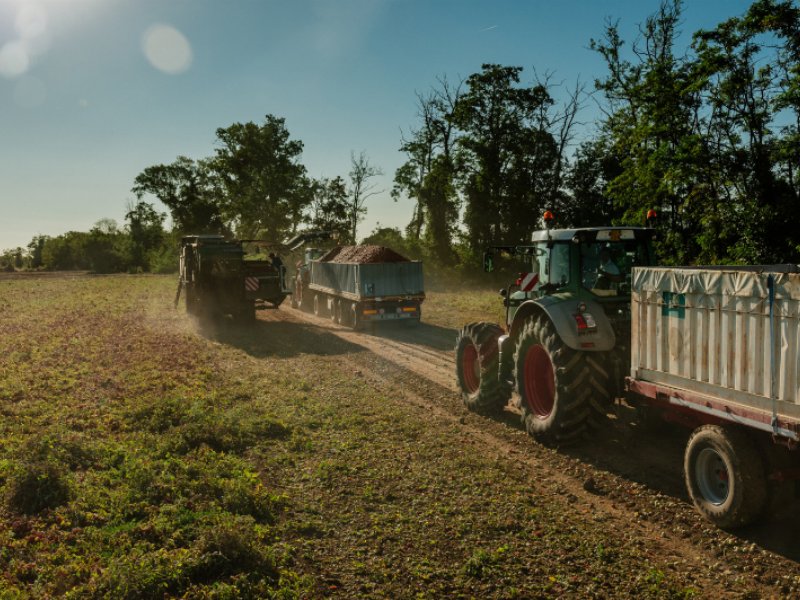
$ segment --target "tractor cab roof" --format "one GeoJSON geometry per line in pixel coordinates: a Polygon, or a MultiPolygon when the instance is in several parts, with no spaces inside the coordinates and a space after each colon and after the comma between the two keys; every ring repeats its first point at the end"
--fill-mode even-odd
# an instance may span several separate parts
{"type": "Polygon", "coordinates": [[[565,229],[542,230],[536,231],[532,234],[531,242],[563,241],[584,242],[590,243],[596,241],[610,241],[643,240],[652,239],[656,230],[652,228],[619,226],[621,227],[596,227],[565,229]]]}

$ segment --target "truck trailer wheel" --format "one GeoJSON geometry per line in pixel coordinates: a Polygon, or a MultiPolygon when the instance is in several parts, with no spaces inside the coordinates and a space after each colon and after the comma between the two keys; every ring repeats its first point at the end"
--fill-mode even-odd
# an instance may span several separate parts
{"type": "Polygon", "coordinates": [[[337,298],[333,298],[331,302],[330,318],[333,323],[337,324],[341,324],[341,310],[342,312],[341,300],[337,298]]]}
{"type": "Polygon", "coordinates": [[[496,414],[502,411],[511,396],[511,388],[499,372],[499,354],[498,339],[504,332],[497,324],[483,322],[466,325],[458,334],[455,346],[457,377],[465,406],[471,411],[483,414],[496,414]]]}
{"type": "Polygon", "coordinates": [[[602,396],[605,386],[599,385],[597,379],[608,375],[601,368],[602,362],[593,359],[588,353],[578,352],[567,347],[558,336],[550,321],[544,316],[539,316],[527,321],[520,334],[514,359],[516,385],[521,398],[522,421],[528,433],[543,442],[564,444],[574,442],[585,436],[605,415],[602,396]]]}
{"type": "Polygon", "coordinates": [[[349,308],[350,313],[349,322],[349,326],[354,330],[359,330],[363,328],[363,321],[360,314],[361,306],[356,302],[351,302],[349,308]]]}
{"type": "Polygon", "coordinates": [[[316,316],[324,316],[325,308],[324,309],[325,302],[325,298],[320,294],[314,294],[313,299],[313,314],[316,316]]]}
{"type": "Polygon", "coordinates": [[[707,519],[721,528],[735,528],[751,523],[762,514],[767,504],[767,483],[764,464],[753,439],[743,432],[733,428],[714,425],[706,425],[694,430],[687,444],[684,460],[684,475],[689,494],[699,512],[707,519]]]}

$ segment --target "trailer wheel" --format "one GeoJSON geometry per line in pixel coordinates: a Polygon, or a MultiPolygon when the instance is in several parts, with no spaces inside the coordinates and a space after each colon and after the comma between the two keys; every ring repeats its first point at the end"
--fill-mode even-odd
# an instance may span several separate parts
{"type": "Polygon", "coordinates": [[[325,298],[320,294],[314,294],[313,299],[313,314],[316,316],[324,316],[324,306],[325,298]]]}
{"type": "Polygon", "coordinates": [[[342,308],[340,299],[334,298],[332,301],[330,316],[332,322],[337,324],[341,323],[341,314],[342,308]]]}
{"type": "Polygon", "coordinates": [[[522,422],[528,433],[542,442],[563,444],[575,442],[582,438],[605,417],[603,405],[608,376],[603,367],[603,361],[597,359],[590,354],[572,350],[562,342],[548,318],[542,315],[527,321],[520,334],[514,359],[516,387],[521,397],[522,422]]]}
{"type": "Polygon", "coordinates": [[[348,327],[352,327],[352,322],[353,312],[351,302],[346,300],[341,300],[338,306],[339,312],[339,323],[343,326],[348,327]]]}
{"type": "Polygon", "coordinates": [[[764,464],[753,439],[744,432],[733,428],[714,425],[706,425],[694,430],[687,444],[684,460],[684,475],[687,488],[696,508],[705,518],[721,528],[735,528],[751,523],[761,516],[767,504],[767,483],[764,464]]]}
{"type": "Polygon", "coordinates": [[[356,302],[352,302],[349,307],[350,313],[350,319],[349,326],[354,330],[360,330],[363,326],[363,322],[360,316],[360,305],[356,302]]]}
{"type": "Polygon", "coordinates": [[[455,346],[457,378],[465,406],[471,411],[482,414],[496,414],[502,411],[511,396],[511,387],[499,371],[499,354],[498,339],[504,332],[497,324],[483,322],[466,325],[458,334],[455,346]]]}

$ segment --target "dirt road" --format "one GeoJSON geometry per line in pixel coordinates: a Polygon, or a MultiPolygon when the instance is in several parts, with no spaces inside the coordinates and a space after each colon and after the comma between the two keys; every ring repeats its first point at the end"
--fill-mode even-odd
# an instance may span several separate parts
{"type": "Polygon", "coordinates": [[[370,331],[354,332],[324,319],[285,307],[279,310],[261,312],[258,320],[269,322],[271,327],[295,325],[314,332],[305,351],[299,336],[270,335],[276,350],[291,353],[309,351],[336,354],[359,376],[395,391],[394,401],[428,411],[432,427],[458,427],[472,443],[527,473],[540,491],[545,487],[554,497],[565,498],[573,505],[585,507],[587,515],[602,520],[609,534],[622,537],[636,535],[646,554],[666,558],[676,571],[689,570],[702,593],[712,595],[726,591],[731,580],[748,580],[763,597],[796,592],[800,587],[800,520],[797,502],[766,523],[728,534],[711,527],[695,513],[685,493],[681,471],[683,449],[689,432],[667,428],[654,433],[637,429],[630,409],[621,405],[610,418],[608,427],[580,448],[558,451],[539,445],[524,433],[512,406],[497,420],[474,415],[464,409],[455,385],[453,347],[456,331],[425,323],[413,328],[394,323],[370,331]]]}

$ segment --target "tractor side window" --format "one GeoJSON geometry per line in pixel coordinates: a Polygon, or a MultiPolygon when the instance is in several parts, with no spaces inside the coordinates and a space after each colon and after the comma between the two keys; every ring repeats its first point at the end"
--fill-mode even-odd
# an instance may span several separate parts
{"type": "Polygon", "coordinates": [[[548,265],[550,253],[545,244],[537,245],[537,252],[532,261],[533,272],[538,273],[540,282],[544,283],[548,281],[549,270],[548,265]]]}
{"type": "Polygon", "coordinates": [[[570,243],[557,243],[550,249],[549,258],[549,272],[546,281],[551,284],[560,287],[569,283],[570,269],[570,243]]]}

